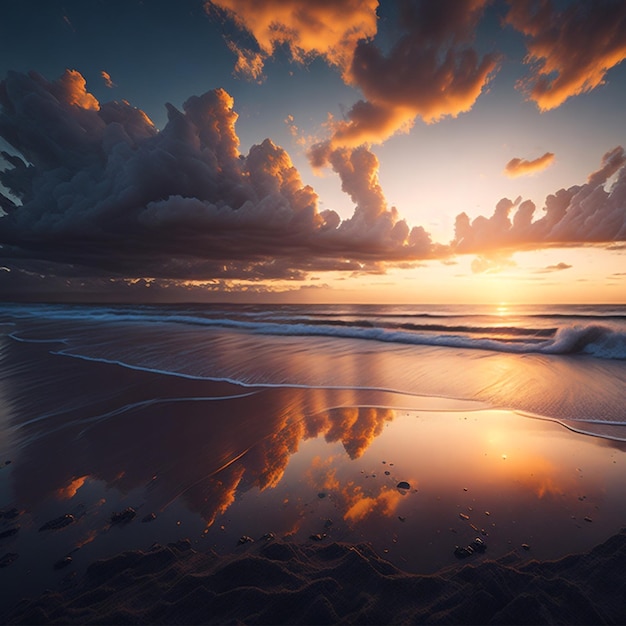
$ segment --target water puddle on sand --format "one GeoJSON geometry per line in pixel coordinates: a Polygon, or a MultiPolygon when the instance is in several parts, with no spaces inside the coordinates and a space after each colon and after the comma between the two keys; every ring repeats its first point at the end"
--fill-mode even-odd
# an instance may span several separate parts
{"type": "Polygon", "coordinates": [[[220,551],[232,546],[240,535],[259,536],[268,531],[300,541],[365,541],[400,568],[413,572],[428,573],[459,562],[454,554],[455,546],[465,547],[479,536],[487,547],[483,555],[476,551],[468,560],[500,557],[516,549],[520,558],[553,559],[572,552],[587,550],[619,530],[626,518],[626,505],[622,496],[626,485],[624,445],[575,433],[556,423],[523,417],[507,411],[436,412],[367,408],[342,408],[324,414],[331,424],[325,434],[301,443],[280,476],[266,475],[267,487],[252,486],[239,492],[206,535],[210,543],[220,551]],[[397,487],[408,482],[409,489],[397,487]]]}
{"type": "Polygon", "coordinates": [[[468,410],[467,406],[442,399],[394,396],[399,407],[411,402],[413,408],[389,408],[391,394],[379,393],[367,399],[380,406],[354,406],[355,397],[351,391],[271,389],[249,395],[216,400],[184,400],[154,404],[128,403],[133,407],[102,420],[54,419],[54,425],[35,421],[12,463],[2,469],[3,493],[13,495],[1,508],[16,507],[17,517],[2,520],[2,529],[19,526],[19,532],[2,540],[2,552],[20,554],[16,561],[0,570],[0,582],[15,596],[69,583],[93,561],[129,549],[148,550],[153,543],[189,538],[195,550],[236,551],[243,537],[258,541],[268,534],[299,542],[367,542],[399,568],[423,574],[460,563],[454,548],[469,546],[478,536],[487,548],[464,558],[463,563],[498,557],[515,550],[519,559],[551,559],[593,547],[619,530],[626,519],[624,445],[572,432],[559,424],[497,410],[468,410]],[[40,532],[42,524],[67,513],[76,519],[66,527],[40,532]],[[123,524],[111,524],[111,514],[132,506],[137,515],[123,524]],[[55,569],[54,565],[67,554],[73,556],[69,566],[55,569]]]}

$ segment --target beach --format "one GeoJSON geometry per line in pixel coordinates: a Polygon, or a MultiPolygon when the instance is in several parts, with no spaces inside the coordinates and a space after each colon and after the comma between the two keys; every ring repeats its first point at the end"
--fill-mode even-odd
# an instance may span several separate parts
{"type": "Polygon", "coordinates": [[[626,619],[621,563],[626,549],[626,473],[625,359],[619,353],[626,316],[619,308],[544,313],[499,320],[477,311],[461,321],[459,312],[285,307],[106,307],[6,305],[2,308],[0,379],[1,433],[0,549],[4,623],[620,623],[626,619]]]}

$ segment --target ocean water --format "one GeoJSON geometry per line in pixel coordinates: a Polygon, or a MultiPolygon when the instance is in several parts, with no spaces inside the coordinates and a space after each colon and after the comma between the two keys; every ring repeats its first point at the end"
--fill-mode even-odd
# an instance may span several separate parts
{"type": "Polygon", "coordinates": [[[378,390],[479,402],[489,407],[510,409],[559,421],[581,431],[626,440],[623,428],[626,423],[626,305],[524,306],[497,306],[283,305],[276,306],[186,305],[103,306],[6,304],[0,308],[0,328],[8,342],[45,342],[54,354],[198,380],[228,381],[244,387],[257,386],[378,390]]]}
{"type": "Polygon", "coordinates": [[[428,306],[33,305],[0,304],[0,555],[19,555],[0,570],[4,601],[69,583],[96,559],[189,537],[195,550],[238,551],[242,535],[260,540],[267,532],[290,541],[365,541],[403,570],[426,573],[457,564],[454,549],[482,536],[489,549],[471,559],[496,558],[517,550],[516,560],[551,559],[590,548],[620,530],[626,517],[626,306],[494,307],[428,306]],[[131,506],[138,514],[130,524],[111,525],[111,515],[131,506]],[[60,530],[39,531],[46,522],[70,513],[75,521],[60,530]],[[52,565],[67,555],[74,559],[66,570],[52,565]]]}

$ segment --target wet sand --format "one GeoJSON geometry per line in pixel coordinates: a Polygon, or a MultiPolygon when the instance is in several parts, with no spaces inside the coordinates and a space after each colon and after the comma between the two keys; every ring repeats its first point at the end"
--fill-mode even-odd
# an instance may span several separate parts
{"type": "Polygon", "coordinates": [[[474,403],[378,391],[249,387],[169,376],[50,354],[51,345],[17,343],[4,340],[0,390],[3,464],[0,470],[2,621],[6,623],[532,623],[621,623],[626,622],[624,558],[626,551],[624,488],[624,444],[572,432],[560,424],[493,410],[474,403]],[[459,560],[454,548],[468,546],[478,535],[488,547],[459,560]],[[133,508],[135,516],[116,524],[112,514],[133,508]],[[68,525],[45,529],[46,523],[71,515],[68,525]]]}

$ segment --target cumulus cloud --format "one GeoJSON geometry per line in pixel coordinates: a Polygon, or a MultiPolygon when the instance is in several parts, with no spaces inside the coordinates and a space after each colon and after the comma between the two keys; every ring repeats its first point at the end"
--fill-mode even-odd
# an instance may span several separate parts
{"type": "Polygon", "coordinates": [[[497,66],[497,55],[490,53],[482,56],[471,46],[475,30],[489,0],[450,0],[401,2],[398,36],[387,53],[373,39],[377,32],[376,15],[377,0],[326,0],[319,2],[304,0],[212,0],[207,7],[217,7],[255,38],[259,50],[251,50],[233,42],[229,44],[237,58],[235,71],[256,79],[261,76],[264,62],[281,46],[289,51],[293,59],[301,62],[312,56],[319,56],[340,69],[345,82],[359,88],[364,95],[335,126],[331,142],[333,148],[345,147],[353,148],[365,143],[381,142],[397,132],[409,129],[418,116],[429,123],[470,110],[487,85],[497,66]]]}
{"type": "Polygon", "coordinates": [[[230,47],[237,56],[236,72],[255,78],[260,78],[266,60],[280,47],[287,50],[294,60],[303,62],[314,56],[321,56],[329,63],[338,67],[344,74],[348,71],[355,47],[359,39],[373,37],[377,29],[376,9],[379,0],[324,0],[313,2],[306,0],[213,0],[204,4],[208,12],[214,9],[221,10],[241,28],[253,36],[259,49],[253,50],[231,42],[230,47]]]}
{"type": "Polygon", "coordinates": [[[125,102],[100,103],[87,90],[81,74],[68,70],[58,81],[49,81],[37,74],[10,73],[0,85],[0,134],[24,159],[2,153],[9,167],[0,173],[0,182],[21,202],[21,206],[2,196],[8,215],[0,220],[0,256],[14,261],[41,260],[101,275],[199,279],[302,279],[312,270],[378,271],[382,262],[427,258],[434,254],[429,236],[421,229],[410,230],[394,209],[388,210],[376,178],[378,162],[368,150],[336,151],[330,156],[356,206],[353,217],[343,222],[333,210],[318,210],[318,197],[310,186],[304,185],[287,152],[268,139],[252,147],[247,155],[240,154],[233,99],[221,88],[187,99],[181,112],[168,103],[168,123],[160,133],[144,113],[125,102]]]}
{"type": "Polygon", "coordinates": [[[500,201],[491,217],[478,216],[472,222],[465,213],[458,214],[455,224],[455,236],[451,247],[458,253],[472,252],[481,254],[490,251],[509,249],[527,249],[588,244],[608,244],[626,240],[626,153],[620,145],[604,155],[600,168],[589,175],[586,183],[557,191],[546,198],[543,216],[533,221],[536,207],[532,201],[512,201],[506,198],[500,201]],[[605,189],[605,183],[616,173],[618,178],[609,190],[605,189]]]}
{"type": "Polygon", "coordinates": [[[532,160],[527,160],[519,158],[514,158],[509,161],[505,167],[504,172],[506,175],[512,178],[532,174],[543,170],[550,166],[554,161],[555,155],[547,151],[544,155],[532,160]]]}
{"type": "Polygon", "coordinates": [[[487,85],[498,64],[498,56],[492,52],[481,56],[471,45],[476,29],[488,0],[441,0],[437,2],[402,3],[401,8],[401,35],[387,54],[374,41],[360,40],[355,50],[349,78],[364,92],[365,99],[357,102],[347,114],[346,119],[337,124],[331,143],[335,146],[353,147],[362,143],[383,141],[396,132],[409,129],[418,116],[429,124],[448,116],[455,117],[470,110],[487,85]]]}
{"type": "Polygon", "coordinates": [[[556,108],[573,96],[591,91],[604,83],[607,72],[626,58],[626,3],[609,0],[593,2],[577,1],[561,11],[554,9],[550,0],[514,0],[504,21],[526,36],[527,56],[526,62],[532,65],[529,74],[519,85],[537,105],[540,110],[545,111],[556,108]]]}
{"type": "MultiPolygon", "coordinates": [[[[430,236],[422,227],[409,228],[405,220],[401,219],[395,207],[388,208],[378,177],[379,163],[375,155],[365,146],[351,149],[345,148],[331,149],[329,143],[315,145],[312,150],[312,158],[315,163],[320,164],[328,163],[341,179],[342,190],[348,194],[355,204],[354,215],[337,226],[336,237],[341,240],[358,241],[364,255],[374,262],[383,250],[388,250],[388,257],[401,262],[403,254],[407,252],[414,258],[434,256],[440,253],[439,247],[432,244],[430,236]]],[[[375,272],[377,268],[373,265],[370,269],[375,272]]]]}

